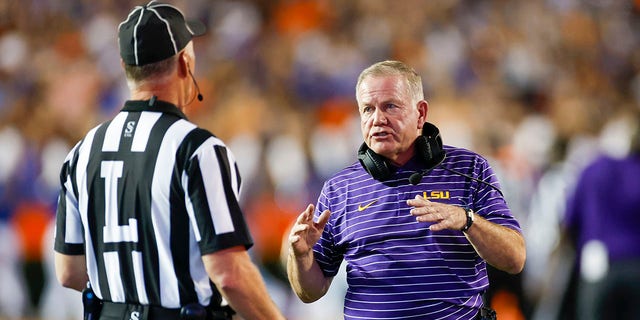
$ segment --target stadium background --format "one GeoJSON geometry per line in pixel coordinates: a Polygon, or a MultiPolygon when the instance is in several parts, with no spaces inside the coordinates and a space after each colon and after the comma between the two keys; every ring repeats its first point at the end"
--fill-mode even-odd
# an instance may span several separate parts
{"type": "MultiPolygon", "coordinates": [[[[314,305],[301,305],[289,291],[280,263],[280,245],[286,227],[306,204],[315,201],[322,180],[354,159],[361,140],[354,96],[355,77],[369,64],[384,59],[404,60],[422,75],[429,107],[429,120],[440,127],[445,143],[470,148],[490,159],[500,176],[505,195],[527,234],[528,262],[521,277],[496,278],[494,302],[501,319],[571,319],[572,250],[558,245],[564,202],[575,178],[584,164],[600,151],[621,157],[627,152],[632,115],[640,112],[640,68],[639,26],[640,0],[485,0],[481,1],[375,0],[252,0],[214,1],[210,0],[170,1],[208,24],[209,34],[196,40],[197,63],[195,75],[205,99],[190,108],[188,117],[226,141],[238,158],[245,184],[242,201],[257,244],[251,251],[267,280],[274,299],[291,319],[339,319],[343,287],[337,279],[330,294],[314,305]]],[[[0,0],[0,290],[0,319],[78,319],[79,295],[59,287],[51,275],[51,227],[57,195],[58,171],[66,153],[88,129],[117,112],[128,94],[120,65],[116,37],[117,25],[138,1],[122,0],[0,0]]]]}

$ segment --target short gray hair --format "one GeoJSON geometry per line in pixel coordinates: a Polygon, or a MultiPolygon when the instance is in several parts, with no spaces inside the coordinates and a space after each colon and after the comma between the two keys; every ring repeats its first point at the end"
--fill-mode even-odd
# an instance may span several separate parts
{"type": "Polygon", "coordinates": [[[417,73],[415,70],[404,63],[400,61],[386,60],[374,64],[362,71],[358,78],[356,86],[356,94],[361,84],[365,78],[372,76],[393,76],[398,75],[403,77],[407,81],[408,94],[419,100],[424,99],[424,95],[421,77],[417,73]]]}
{"type": "Polygon", "coordinates": [[[127,79],[135,83],[143,82],[149,80],[162,78],[170,73],[176,65],[178,54],[171,57],[154,63],[146,64],[141,66],[129,65],[125,64],[124,68],[127,79]]]}

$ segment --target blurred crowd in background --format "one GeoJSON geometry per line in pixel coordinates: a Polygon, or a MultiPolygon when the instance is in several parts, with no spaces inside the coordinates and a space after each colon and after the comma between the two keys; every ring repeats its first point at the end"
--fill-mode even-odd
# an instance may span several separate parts
{"type": "MultiPolygon", "coordinates": [[[[493,304],[501,319],[570,319],[573,252],[560,246],[565,202],[581,169],[600,152],[619,157],[626,155],[636,113],[640,113],[640,0],[439,0],[331,0],[176,0],[171,2],[208,25],[208,35],[195,39],[197,80],[205,100],[191,104],[187,116],[225,141],[237,157],[243,178],[242,204],[256,242],[251,252],[266,277],[274,299],[291,319],[340,319],[343,286],[334,285],[329,295],[313,305],[304,305],[291,294],[281,262],[281,243],[293,218],[318,196],[323,179],[355,160],[361,138],[354,88],[359,72],[376,61],[391,59],[404,61],[422,75],[429,108],[428,120],[439,127],[445,144],[469,148],[488,158],[500,177],[503,192],[526,234],[528,257],[524,272],[516,278],[495,274],[493,304]]],[[[140,0],[0,0],[0,319],[79,319],[80,294],[58,286],[52,272],[51,223],[55,217],[60,167],[67,152],[92,127],[115,114],[129,96],[117,48],[117,25],[140,0]]]]}

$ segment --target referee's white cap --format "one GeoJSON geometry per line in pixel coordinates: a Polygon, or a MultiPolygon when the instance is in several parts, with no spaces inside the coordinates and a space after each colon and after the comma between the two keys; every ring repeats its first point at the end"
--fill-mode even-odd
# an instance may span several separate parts
{"type": "Polygon", "coordinates": [[[204,24],[196,20],[185,20],[184,16],[180,10],[174,6],[153,0],[143,6],[136,6],[118,28],[118,36],[120,55],[125,64],[139,66],[164,60],[176,54],[188,44],[193,37],[203,35],[206,31],[204,24]]]}

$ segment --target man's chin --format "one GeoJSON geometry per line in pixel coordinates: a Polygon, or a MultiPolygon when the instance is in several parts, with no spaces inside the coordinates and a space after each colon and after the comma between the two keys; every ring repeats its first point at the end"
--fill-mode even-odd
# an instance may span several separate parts
{"type": "Polygon", "coordinates": [[[392,152],[389,148],[387,148],[383,147],[378,144],[372,144],[374,145],[370,147],[375,153],[381,156],[388,158],[390,158],[393,153],[392,152]]]}

